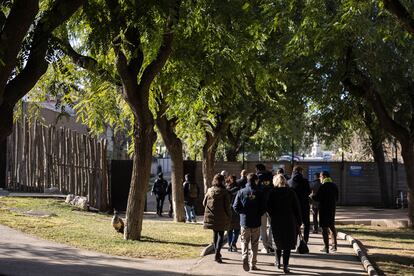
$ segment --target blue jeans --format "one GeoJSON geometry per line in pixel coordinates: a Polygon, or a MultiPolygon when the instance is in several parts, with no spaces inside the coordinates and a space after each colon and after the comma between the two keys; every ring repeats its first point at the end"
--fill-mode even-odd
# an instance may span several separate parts
{"type": "Polygon", "coordinates": [[[232,229],[227,232],[228,236],[228,244],[229,246],[236,245],[238,238],[240,234],[240,229],[232,229]]]}
{"type": "Polygon", "coordinates": [[[192,221],[196,222],[196,215],[194,206],[186,205],[184,205],[186,217],[186,221],[190,222],[192,221]]]}

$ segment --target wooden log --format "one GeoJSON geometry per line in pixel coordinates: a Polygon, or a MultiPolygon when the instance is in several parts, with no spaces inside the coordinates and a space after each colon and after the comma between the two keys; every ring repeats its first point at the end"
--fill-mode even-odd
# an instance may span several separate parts
{"type": "Polygon", "coordinates": [[[101,159],[102,179],[102,186],[101,199],[102,197],[101,203],[102,201],[101,211],[105,211],[108,210],[109,206],[109,180],[108,175],[107,154],[107,140],[105,139],[101,142],[103,143],[102,154],[100,158],[101,159]]]}
{"type": "Polygon", "coordinates": [[[24,123],[25,127],[24,131],[25,143],[25,147],[24,145],[25,150],[23,152],[27,153],[27,156],[26,154],[22,154],[22,158],[24,159],[25,173],[24,172],[25,181],[26,182],[22,183],[25,187],[26,186],[30,185],[29,165],[29,161],[31,156],[30,153],[30,145],[29,141],[30,135],[30,130],[27,119],[26,118],[24,123]]]}

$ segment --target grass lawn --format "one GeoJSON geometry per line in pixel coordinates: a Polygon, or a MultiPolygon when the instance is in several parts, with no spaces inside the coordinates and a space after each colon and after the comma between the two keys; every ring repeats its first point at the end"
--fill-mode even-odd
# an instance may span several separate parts
{"type": "Polygon", "coordinates": [[[44,239],[66,244],[79,248],[115,255],[139,258],[143,257],[160,259],[181,258],[193,258],[198,257],[201,251],[211,240],[211,231],[204,230],[202,225],[192,224],[176,223],[168,221],[144,220],[143,224],[142,241],[127,241],[123,239],[123,235],[115,232],[112,227],[110,215],[76,211],[73,207],[66,204],[62,200],[4,197],[0,197],[0,223],[21,231],[44,239]],[[23,214],[29,210],[54,214],[48,217],[37,217],[23,214]]]}
{"type": "Polygon", "coordinates": [[[341,226],[337,229],[346,233],[361,241],[367,249],[369,258],[380,274],[385,275],[414,275],[414,229],[397,229],[369,226],[352,225],[348,226],[341,226]]]}

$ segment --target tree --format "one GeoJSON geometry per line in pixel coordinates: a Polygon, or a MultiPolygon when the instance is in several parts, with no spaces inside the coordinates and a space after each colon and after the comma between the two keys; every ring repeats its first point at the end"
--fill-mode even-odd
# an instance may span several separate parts
{"type": "MultiPolygon", "coordinates": [[[[66,1],[62,0],[50,1],[40,9],[40,0],[17,0],[15,1],[0,1],[0,146],[3,150],[0,159],[4,161],[6,152],[6,137],[11,134],[13,123],[13,111],[17,102],[27,94],[46,71],[48,66],[48,57],[50,46],[50,38],[54,30],[63,23],[77,11],[83,4],[85,0],[70,0],[66,1]]],[[[0,167],[2,173],[6,171],[3,163],[0,167]]]]}
{"type": "Polygon", "coordinates": [[[125,239],[139,240],[141,236],[146,191],[149,180],[153,146],[156,136],[154,129],[154,118],[149,106],[151,86],[155,78],[161,71],[171,53],[174,34],[173,28],[177,23],[181,1],[174,1],[166,3],[146,3],[136,2],[127,4],[112,0],[105,1],[90,1],[85,8],[81,18],[81,22],[72,23],[69,35],[82,40],[88,55],[78,53],[64,36],[58,39],[64,42],[60,45],[77,65],[95,74],[120,84],[122,88],[117,89],[127,103],[133,115],[133,145],[134,149],[133,164],[133,169],[126,213],[127,223],[124,234],[125,239]]]}
{"type": "Polygon", "coordinates": [[[165,86],[161,86],[159,96],[157,97],[158,107],[157,115],[155,120],[157,128],[161,134],[163,140],[171,157],[171,164],[172,176],[171,174],[172,188],[173,202],[174,220],[177,222],[185,222],[184,205],[184,193],[182,184],[183,180],[184,163],[183,162],[183,148],[181,139],[178,136],[175,129],[178,122],[178,118],[174,116],[170,116],[167,113],[168,106],[167,99],[170,89],[165,86]]]}
{"type": "MultiPolygon", "coordinates": [[[[290,41],[289,56],[294,60],[303,59],[302,64],[307,63],[300,71],[308,73],[310,76],[319,75],[323,76],[322,81],[338,87],[336,93],[349,93],[366,101],[375,113],[378,120],[384,130],[395,137],[401,143],[409,193],[409,214],[410,224],[414,219],[414,146],[411,138],[412,132],[411,118],[413,117],[413,94],[411,73],[414,49],[411,38],[392,21],[382,10],[378,1],[367,2],[353,1],[327,1],[321,6],[319,1],[308,1],[301,10],[298,24],[293,28],[295,33],[290,41]]],[[[324,96],[331,97],[334,90],[322,90],[324,96]]],[[[290,14],[290,19],[298,17],[290,14]]]]}
{"type": "Polygon", "coordinates": [[[412,15],[411,15],[409,11],[400,0],[382,0],[385,9],[387,10],[396,17],[396,18],[405,29],[412,35],[414,35],[414,19],[412,15]]]}

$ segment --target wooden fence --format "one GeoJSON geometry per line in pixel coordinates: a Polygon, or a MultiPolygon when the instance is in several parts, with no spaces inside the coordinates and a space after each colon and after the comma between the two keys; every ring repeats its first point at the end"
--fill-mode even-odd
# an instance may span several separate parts
{"type": "Polygon", "coordinates": [[[106,140],[101,140],[77,133],[71,130],[63,128],[58,129],[52,126],[45,126],[37,122],[31,122],[25,119],[14,124],[13,133],[8,137],[7,168],[7,178],[6,185],[9,190],[24,192],[43,192],[48,188],[55,187],[65,194],[73,194],[83,196],[87,196],[90,206],[103,210],[108,207],[108,174],[106,152],[107,147],[106,140]]]}

